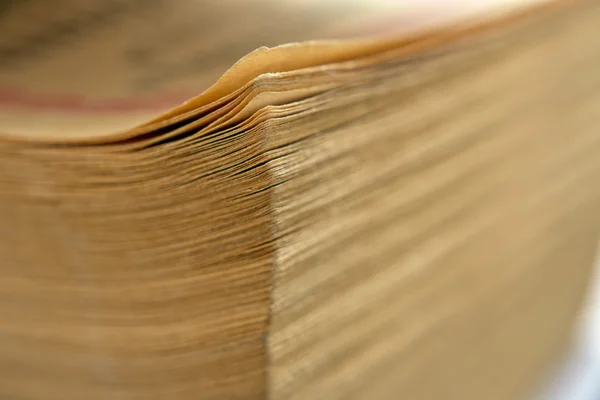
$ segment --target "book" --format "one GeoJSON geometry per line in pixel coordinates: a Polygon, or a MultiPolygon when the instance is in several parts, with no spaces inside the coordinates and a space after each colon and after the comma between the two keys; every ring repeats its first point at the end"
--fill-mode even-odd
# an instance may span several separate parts
{"type": "Polygon", "coordinates": [[[591,0],[569,1],[338,2],[294,1],[278,2],[114,1],[45,1],[6,2],[0,10],[0,322],[0,398],[37,399],[398,399],[527,399],[563,355],[590,279],[600,226],[600,148],[599,125],[600,4],[591,0]]]}

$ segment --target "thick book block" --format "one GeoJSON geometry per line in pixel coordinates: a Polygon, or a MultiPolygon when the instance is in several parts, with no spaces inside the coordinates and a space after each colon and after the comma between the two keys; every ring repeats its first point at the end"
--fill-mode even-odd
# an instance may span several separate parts
{"type": "MultiPolygon", "coordinates": [[[[459,13],[447,23],[436,20],[375,39],[310,42],[256,50],[235,64],[212,87],[178,107],[158,113],[165,104],[139,90],[139,102],[118,97],[130,78],[115,73],[115,86],[105,82],[100,63],[90,97],[55,97],[63,84],[41,78],[89,48],[76,45],[34,65],[7,43],[0,43],[0,54],[13,55],[0,64],[0,280],[0,399],[40,400],[103,399],[382,399],[527,400],[563,353],[588,284],[600,228],[600,2],[581,0],[489,8],[475,14],[459,13]],[[9,80],[25,91],[8,91],[9,80]],[[31,81],[19,64],[30,65],[31,81]]],[[[130,22],[137,9],[119,1],[89,9],[71,20],[83,24],[89,16],[114,21],[114,31],[124,33],[116,48],[136,40],[147,45],[161,38],[130,22]]],[[[89,57],[108,53],[107,31],[95,31],[89,57]]],[[[175,65],[187,42],[165,48],[163,63],[175,65]]],[[[182,73],[177,88],[194,88],[182,73]]],[[[28,10],[25,2],[3,17],[28,10]]],[[[23,44],[36,34],[15,35],[23,44]]],[[[147,14],[159,18],[158,8],[148,7],[147,14]]]]}

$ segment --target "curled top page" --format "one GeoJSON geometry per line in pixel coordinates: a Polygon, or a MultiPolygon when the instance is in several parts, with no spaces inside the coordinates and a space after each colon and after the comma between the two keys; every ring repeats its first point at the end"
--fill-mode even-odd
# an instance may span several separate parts
{"type": "Polygon", "coordinates": [[[388,51],[414,52],[473,30],[483,28],[546,3],[559,4],[567,1],[531,0],[496,0],[358,1],[271,1],[249,2],[234,0],[199,5],[196,1],[177,2],[176,6],[164,1],[83,1],[75,3],[61,0],[59,4],[40,1],[14,2],[0,13],[0,134],[3,139],[51,142],[107,142],[126,139],[168,124],[182,114],[214,104],[265,73],[278,73],[367,57],[388,51]],[[236,58],[258,47],[236,63],[236,58]],[[292,44],[267,47],[287,42],[292,44]]]}

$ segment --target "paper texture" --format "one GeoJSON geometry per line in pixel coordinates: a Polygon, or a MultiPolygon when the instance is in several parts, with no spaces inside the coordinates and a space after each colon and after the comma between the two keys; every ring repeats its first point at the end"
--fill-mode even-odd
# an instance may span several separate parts
{"type": "Polygon", "coordinates": [[[47,400],[222,400],[239,399],[262,400],[528,400],[565,354],[591,278],[600,229],[600,24],[600,4],[595,0],[542,2],[242,1],[113,1],[49,2],[30,0],[3,3],[0,13],[0,307],[0,399],[47,400]]]}

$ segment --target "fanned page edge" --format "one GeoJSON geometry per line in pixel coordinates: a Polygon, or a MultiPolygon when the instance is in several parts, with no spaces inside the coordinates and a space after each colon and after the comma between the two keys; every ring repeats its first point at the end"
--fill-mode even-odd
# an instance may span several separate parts
{"type": "Polygon", "coordinates": [[[137,136],[168,125],[184,113],[215,103],[265,74],[275,74],[364,58],[393,51],[396,55],[415,54],[450,43],[470,35],[476,35],[522,19],[551,7],[566,6],[579,0],[487,0],[483,1],[455,0],[450,8],[441,14],[390,35],[370,38],[341,40],[324,40],[285,44],[271,48],[261,47],[242,58],[223,74],[216,83],[200,94],[144,123],[126,129],[98,134],[88,134],[84,136],[37,134],[33,132],[26,134],[14,134],[0,131],[0,141],[74,145],[100,145],[133,139],[137,136]]]}

